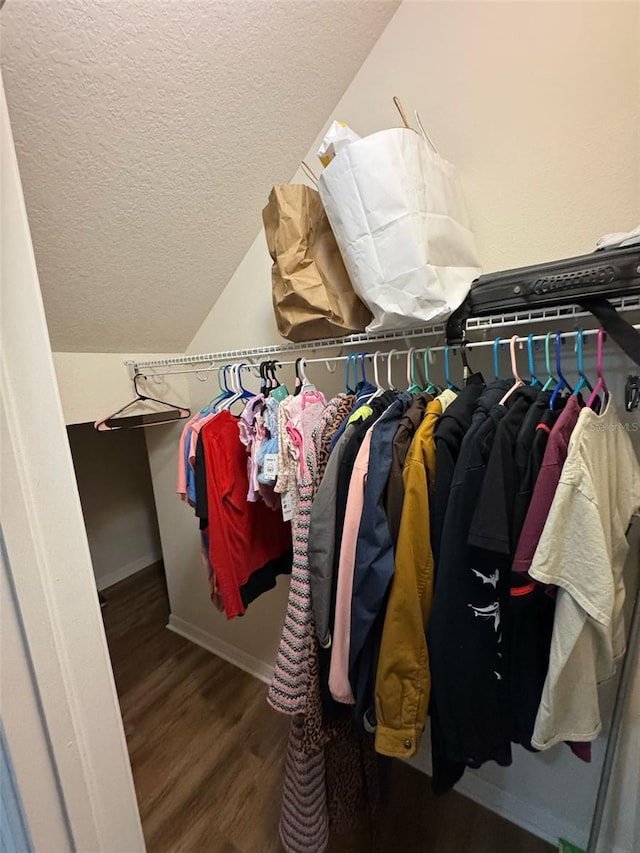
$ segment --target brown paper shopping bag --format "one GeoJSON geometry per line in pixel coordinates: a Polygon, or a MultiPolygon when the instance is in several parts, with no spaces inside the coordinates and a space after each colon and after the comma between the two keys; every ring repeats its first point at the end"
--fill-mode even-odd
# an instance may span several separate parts
{"type": "Polygon", "coordinates": [[[371,314],[354,292],[317,190],[304,185],[275,185],[262,213],[269,252],[274,262],[272,269],[272,295],[278,330],[283,337],[295,342],[347,335],[363,331],[371,319],[371,314]]]}

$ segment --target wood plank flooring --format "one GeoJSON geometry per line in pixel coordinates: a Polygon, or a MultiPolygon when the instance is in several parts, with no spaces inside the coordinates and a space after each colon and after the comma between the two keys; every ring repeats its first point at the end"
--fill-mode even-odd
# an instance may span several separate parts
{"type": "MultiPolygon", "coordinates": [[[[168,606],[162,564],[156,564],[104,591],[103,616],[123,717],[148,853],[283,853],[278,833],[282,774],[289,721],[266,705],[265,684],[166,629],[168,606]]],[[[455,792],[436,799],[431,792],[428,778],[402,763],[395,762],[392,798],[373,831],[374,839],[362,832],[332,839],[329,853],[396,853],[550,853],[554,848],[455,792]]]]}

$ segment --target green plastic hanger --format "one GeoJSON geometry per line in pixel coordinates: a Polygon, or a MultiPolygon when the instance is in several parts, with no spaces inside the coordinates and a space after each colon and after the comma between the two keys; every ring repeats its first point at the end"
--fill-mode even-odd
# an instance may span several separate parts
{"type": "Polygon", "coordinates": [[[429,359],[431,348],[428,347],[423,350],[423,362],[426,386],[424,390],[425,392],[433,395],[439,393],[439,390],[435,384],[431,381],[429,371],[429,359]]]}

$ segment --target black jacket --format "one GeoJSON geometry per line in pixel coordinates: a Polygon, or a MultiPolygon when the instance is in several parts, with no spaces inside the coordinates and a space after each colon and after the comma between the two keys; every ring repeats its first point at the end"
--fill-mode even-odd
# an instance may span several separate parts
{"type": "MultiPolygon", "coordinates": [[[[483,482],[484,470],[498,423],[507,410],[497,404],[513,382],[499,380],[488,385],[478,399],[469,428],[462,440],[450,487],[438,556],[438,563],[428,637],[432,683],[432,735],[435,791],[442,791],[456,782],[463,773],[465,765],[477,766],[483,761],[477,750],[468,748],[470,743],[475,743],[473,701],[470,707],[462,707],[459,691],[469,664],[473,664],[473,651],[467,642],[474,634],[469,631],[469,618],[474,618],[469,599],[469,579],[473,580],[470,551],[467,541],[469,529],[483,482]]],[[[501,758],[505,764],[510,763],[510,751],[501,758]]],[[[441,473],[436,469],[436,481],[441,473]]],[[[486,621],[493,630],[493,622],[486,621]]]]}

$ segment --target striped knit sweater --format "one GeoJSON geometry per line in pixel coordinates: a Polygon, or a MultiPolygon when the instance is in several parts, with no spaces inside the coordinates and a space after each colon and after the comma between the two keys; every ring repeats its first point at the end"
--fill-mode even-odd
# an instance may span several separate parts
{"type": "Polygon", "coordinates": [[[312,614],[308,554],[308,538],[311,508],[316,489],[315,477],[317,462],[317,440],[335,421],[338,408],[335,400],[330,400],[314,432],[314,440],[307,456],[307,466],[310,473],[303,481],[299,488],[297,510],[292,523],[293,551],[292,571],[287,609],[273,677],[267,696],[269,703],[277,710],[289,715],[304,713],[306,706],[308,679],[308,662],[312,614]]]}
{"type": "Polygon", "coordinates": [[[344,394],[330,401],[314,433],[313,447],[307,458],[310,480],[301,490],[298,518],[294,530],[294,560],[288,608],[274,677],[268,699],[274,707],[293,714],[287,750],[280,828],[281,840],[287,853],[323,853],[329,840],[329,822],[325,781],[325,759],[320,711],[308,719],[305,715],[308,701],[319,703],[319,695],[315,697],[309,677],[310,656],[314,651],[311,644],[316,642],[312,619],[308,562],[306,554],[311,503],[325,469],[329,437],[350,410],[352,400],[344,394]],[[310,750],[310,738],[315,747],[310,750]]]}

